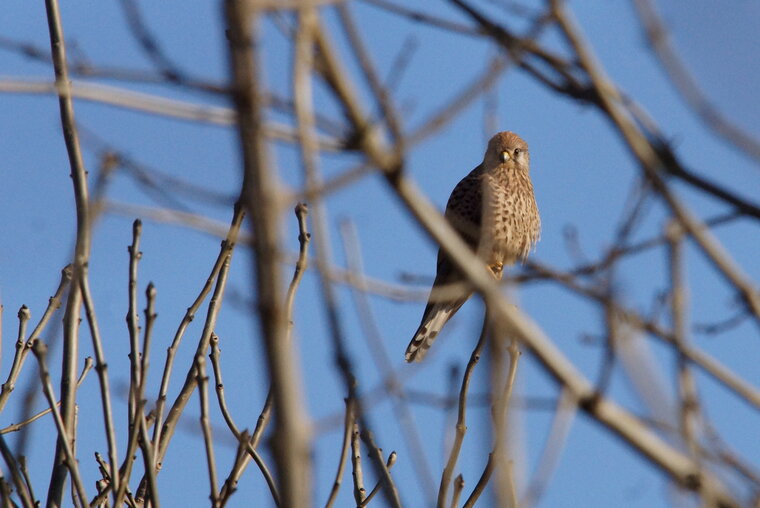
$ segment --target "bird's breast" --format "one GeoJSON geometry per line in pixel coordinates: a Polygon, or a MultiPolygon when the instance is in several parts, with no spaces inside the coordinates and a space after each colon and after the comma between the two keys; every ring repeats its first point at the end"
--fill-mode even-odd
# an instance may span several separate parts
{"type": "Polygon", "coordinates": [[[493,179],[486,182],[483,204],[483,221],[479,251],[488,264],[502,264],[507,265],[526,258],[538,239],[540,231],[540,220],[531,182],[527,177],[521,179],[520,175],[500,181],[493,179]]]}

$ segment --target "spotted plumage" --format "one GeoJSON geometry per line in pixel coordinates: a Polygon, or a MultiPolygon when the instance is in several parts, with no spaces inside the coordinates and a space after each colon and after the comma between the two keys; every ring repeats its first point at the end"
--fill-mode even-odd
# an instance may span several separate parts
{"type": "MultiPolygon", "coordinates": [[[[482,162],[456,185],[447,203],[445,217],[466,242],[491,269],[495,277],[501,278],[503,267],[525,259],[538,240],[540,231],[540,220],[529,172],[529,153],[527,144],[513,132],[500,132],[490,139],[482,162]]],[[[406,351],[406,358],[408,362],[421,360],[442,328],[472,294],[472,290],[466,286],[462,276],[443,252],[439,250],[436,277],[420,324],[406,351]]]]}

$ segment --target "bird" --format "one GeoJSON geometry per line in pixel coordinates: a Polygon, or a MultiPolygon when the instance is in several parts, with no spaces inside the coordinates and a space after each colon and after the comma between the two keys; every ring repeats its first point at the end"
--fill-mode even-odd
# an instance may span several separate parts
{"type": "MultiPolygon", "coordinates": [[[[530,156],[527,143],[513,131],[496,133],[489,141],[482,162],[457,184],[449,197],[444,215],[451,226],[490,269],[496,279],[501,279],[503,267],[525,260],[539,240],[541,223],[529,170],[530,156]]],[[[443,251],[439,249],[437,259],[437,272],[421,322],[406,350],[405,356],[406,362],[421,361],[443,327],[472,294],[472,289],[466,284],[466,280],[443,251]]]]}

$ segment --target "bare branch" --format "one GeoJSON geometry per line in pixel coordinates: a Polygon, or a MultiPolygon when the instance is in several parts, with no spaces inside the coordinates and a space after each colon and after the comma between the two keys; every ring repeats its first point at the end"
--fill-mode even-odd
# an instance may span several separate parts
{"type": "Polygon", "coordinates": [[[129,304],[126,319],[128,325],[130,352],[129,356],[130,360],[129,414],[130,420],[134,418],[136,411],[136,405],[140,402],[137,397],[138,387],[142,381],[139,339],[140,329],[138,324],[137,293],[138,263],[142,256],[139,246],[142,228],[142,222],[137,218],[133,223],[133,243],[128,247],[129,257],[129,270],[128,293],[129,304]]]}
{"type": "MultiPolygon", "coordinates": [[[[52,409],[48,408],[41,411],[27,419],[19,423],[10,425],[0,430],[0,435],[18,431],[27,425],[50,413],[52,409]]],[[[83,368],[77,381],[77,387],[78,389],[93,366],[93,361],[91,357],[86,357],[83,368]]],[[[60,401],[56,403],[60,407],[60,401]]]]}
{"type": "MultiPolygon", "coordinates": [[[[109,105],[124,109],[189,121],[224,126],[234,125],[235,119],[233,111],[227,108],[195,103],[191,103],[102,84],[70,81],[70,96],[87,101],[109,105]]],[[[57,84],[46,81],[12,80],[0,80],[0,93],[45,94],[57,94],[57,84]]],[[[264,129],[267,138],[288,142],[292,142],[297,138],[290,128],[280,124],[268,124],[264,129]]],[[[322,134],[319,138],[320,149],[336,152],[343,150],[343,142],[322,134]]]]}
{"type": "MultiPolygon", "coordinates": [[[[150,439],[146,418],[144,416],[144,407],[145,401],[141,398],[137,408],[137,425],[139,425],[139,442],[142,452],[144,466],[147,486],[147,496],[146,500],[149,500],[151,507],[160,508],[159,491],[156,477],[157,471],[153,466],[156,462],[155,456],[156,450],[150,439]]],[[[136,502],[127,488],[126,490],[128,503],[136,506],[136,502]]],[[[125,478],[124,482],[126,485],[127,481],[125,478]]]]}
{"type": "Polygon", "coordinates": [[[285,339],[287,335],[287,321],[282,305],[283,301],[278,256],[281,248],[277,202],[278,188],[268,161],[263,129],[263,119],[258,71],[258,58],[253,45],[258,39],[257,14],[248,2],[237,0],[226,0],[224,13],[228,31],[231,98],[238,113],[238,132],[243,161],[243,182],[242,199],[256,234],[254,239],[256,284],[258,291],[258,313],[272,387],[275,414],[278,424],[275,429],[273,441],[282,505],[287,508],[309,505],[311,466],[309,454],[310,439],[301,401],[301,386],[295,364],[292,344],[285,339]]]}
{"type": "Polygon", "coordinates": [[[357,280],[357,284],[353,285],[351,293],[358,311],[362,328],[374,361],[380,373],[385,380],[387,388],[392,396],[391,401],[404,440],[409,450],[417,479],[422,483],[423,490],[432,504],[435,493],[435,486],[417,425],[407,402],[406,391],[394,371],[392,362],[387,350],[367,294],[358,234],[353,222],[342,221],[340,230],[344,245],[345,256],[351,276],[357,280]]]}
{"type": "MultiPolygon", "coordinates": [[[[244,215],[242,206],[236,205],[226,238],[221,245],[220,251],[208,277],[199,294],[187,310],[177,330],[170,346],[167,351],[167,355],[155,411],[156,417],[156,423],[153,435],[153,447],[157,447],[161,441],[163,413],[166,402],[168,388],[176,352],[187,328],[211,289],[214,283],[218,278],[224,264],[229,258],[235,246],[244,215]]],[[[160,459],[157,452],[156,461],[156,468],[160,459]]]]}
{"type": "Polygon", "coordinates": [[[61,271],[61,278],[57,289],[52,297],[50,297],[48,305],[37,325],[32,332],[28,340],[24,342],[17,341],[15,347],[15,353],[9,374],[7,380],[2,385],[2,389],[0,392],[0,412],[4,409],[10,395],[14,389],[17,380],[25,360],[35,340],[39,338],[55,311],[60,308],[63,294],[70,282],[72,277],[72,268],[70,264],[61,271]]]}
{"type": "Polygon", "coordinates": [[[577,55],[581,66],[586,72],[595,89],[599,99],[599,107],[604,110],[618,129],[646,175],[677,218],[705,255],[729,284],[734,285],[760,324],[760,292],[713,236],[704,226],[666,186],[657,170],[668,165],[621,106],[622,99],[616,88],[612,85],[596,62],[577,27],[571,21],[569,15],[558,0],[552,0],[553,15],[561,27],[566,39],[577,55]]]}
{"type": "Polygon", "coordinates": [[[633,4],[638,14],[639,20],[646,34],[647,40],[661,66],[682,97],[704,124],[718,135],[756,161],[760,161],[760,141],[733,123],[712,104],[701,89],[696,80],[679,58],[674,48],[670,43],[667,29],[652,3],[648,0],[633,0],[633,4]]]}
{"type": "Polygon", "coordinates": [[[26,462],[26,456],[19,456],[19,467],[24,479],[27,488],[29,493],[29,496],[36,507],[39,502],[36,497],[33,490],[26,462]]]}
{"type": "Polygon", "coordinates": [[[331,508],[334,503],[342,483],[342,479],[349,450],[349,448],[353,443],[352,437],[353,433],[353,416],[350,402],[346,398],[345,402],[346,406],[344,427],[343,442],[340,452],[340,456],[336,474],[331,491],[326,504],[326,508],[331,508]]]}
{"type": "Polygon", "coordinates": [[[489,332],[489,320],[487,315],[484,317],[483,324],[478,341],[470,356],[468,363],[465,369],[459,394],[458,407],[455,437],[441,478],[437,501],[437,508],[445,508],[447,504],[447,492],[458,458],[464,438],[466,430],[466,415],[467,399],[470,380],[475,367],[479,361],[482,350],[489,332]]]}
{"type": "Polygon", "coordinates": [[[367,82],[384,117],[399,152],[403,153],[404,136],[398,113],[392,103],[387,89],[383,86],[371,60],[370,55],[362,41],[360,32],[355,23],[348,4],[342,3],[336,7],[343,28],[349,40],[350,46],[354,52],[367,82]]]}
{"type": "Polygon", "coordinates": [[[41,340],[36,340],[32,346],[32,350],[39,364],[39,373],[44,395],[46,396],[58,431],[58,443],[64,454],[63,460],[66,467],[70,473],[75,490],[74,501],[74,505],[83,507],[87,506],[87,496],[79,473],[78,462],[71,446],[72,439],[67,433],[65,423],[56,403],[56,398],[54,394],[49,371],[46,363],[47,347],[41,340]]]}
{"type": "MultiPolygon", "coordinates": [[[[674,220],[666,225],[666,235],[669,241],[668,255],[671,282],[670,295],[671,318],[673,323],[675,346],[678,351],[687,344],[687,290],[683,274],[684,261],[683,252],[683,232],[678,221],[674,220]]],[[[678,354],[676,362],[679,397],[681,401],[680,418],[681,436],[692,458],[699,467],[703,468],[703,459],[699,444],[700,413],[696,382],[687,359],[684,355],[678,354]]],[[[710,483],[705,481],[700,492],[706,504],[716,504],[710,483]]]]}
{"type": "MultiPolygon", "coordinates": [[[[269,422],[272,404],[272,391],[270,387],[264,406],[258,418],[253,435],[245,441],[248,454],[238,454],[234,465],[220,493],[223,505],[232,493],[241,475],[251,458],[257,463],[268,484],[274,499],[279,505],[279,496],[270,472],[260,456],[256,450],[260,438],[269,422]]],[[[292,334],[294,323],[293,317],[295,296],[308,263],[308,248],[311,236],[307,228],[308,206],[304,203],[298,203],[294,210],[298,223],[299,254],[295,266],[294,273],[285,298],[285,309],[288,326],[287,333],[288,342],[292,341],[292,334]]],[[[218,340],[212,335],[212,352],[211,357],[217,382],[217,394],[224,418],[233,433],[243,444],[242,437],[228,412],[224,398],[219,361],[218,340]]]]}
{"type": "MultiPolygon", "coordinates": [[[[75,459],[71,452],[76,435],[75,405],[76,397],[76,374],[78,359],[78,332],[82,300],[80,285],[86,274],[82,272],[89,259],[91,239],[88,196],[87,174],[80,149],[74,113],[71,86],[68,75],[64,38],[58,0],[46,0],[46,10],[57,94],[59,99],[60,117],[71,170],[76,208],[77,226],[72,279],[74,283],[69,292],[64,319],[63,361],[61,379],[61,415],[63,428],[59,430],[60,438],[57,445],[55,461],[48,493],[48,501],[58,506],[62,505],[66,475],[66,467],[63,462],[68,461],[70,470],[75,459]],[[65,439],[71,439],[72,442],[63,443],[65,439]]],[[[108,447],[113,454],[111,458],[115,458],[115,449],[108,447]]],[[[80,502],[85,503],[87,498],[82,496],[82,490],[80,502]]],[[[49,402],[54,405],[54,397],[49,402]]]]}
{"type": "MultiPolygon", "coordinates": [[[[116,441],[116,435],[114,427],[110,385],[108,375],[108,368],[105,358],[102,341],[96,316],[88,278],[88,267],[85,263],[82,267],[80,282],[82,298],[85,308],[95,355],[95,369],[97,373],[100,386],[101,400],[106,439],[108,446],[109,460],[112,472],[118,470],[118,455],[116,441]]],[[[118,474],[113,474],[113,490],[115,494],[120,490],[121,480],[118,474]]]]}
{"type": "Polygon", "coordinates": [[[224,505],[232,494],[239,477],[247,463],[242,457],[252,458],[260,469],[269,487],[276,504],[279,506],[279,495],[273,478],[268,468],[255,448],[258,443],[253,441],[246,431],[240,432],[229,411],[225,399],[220,360],[219,337],[212,333],[210,345],[211,349],[210,357],[214,373],[217,398],[221,412],[230,430],[239,442],[240,451],[231,472],[219,494],[220,506],[224,505]]]}
{"type": "Polygon", "coordinates": [[[352,425],[351,442],[352,474],[354,486],[354,497],[357,507],[362,505],[366,497],[366,490],[364,486],[364,480],[361,459],[361,454],[360,435],[359,424],[352,408],[351,410],[353,422],[352,425]]]}
{"type": "MultiPolygon", "coordinates": [[[[482,262],[478,260],[437,211],[404,176],[386,169],[385,174],[389,184],[398,194],[407,208],[439,244],[455,265],[483,297],[494,314],[493,318],[499,328],[515,335],[529,348],[551,376],[570,390],[579,402],[581,408],[626,441],[655,464],[663,469],[680,484],[693,489],[699,484],[698,474],[693,463],[687,457],[668,445],[650,431],[637,419],[613,402],[596,396],[590,384],[528,318],[507,303],[501,294],[498,286],[482,262]]],[[[721,488],[720,499],[727,506],[736,506],[736,502],[721,488]]]]}
{"type": "Polygon", "coordinates": [[[195,360],[196,378],[200,403],[200,423],[204,440],[208,469],[208,473],[210,485],[210,498],[212,507],[217,508],[220,504],[217,486],[218,485],[212,433],[209,421],[208,402],[208,378],[205,367],[205,357],[202,355],[198,355],[195,360]]]}
{"type": "Polygon", "coordinates": [[[16,487],[16,491],[21,500],[24,507],[27,508],[32,508],[35,506],[32,492],[25,480],[20,473],[21,470],[18,462],[11,451],[8,447],[3,436],[0,434],[0,453],[1,453],[9,471],[14,484],[16,487]]]}
{"type": "MultiPolygon", "coordinates": [[[[370,492],[366,497],[360,506],[367,506],[375,496],[382,486],[384,481],[382,479],[378,481],[370,492]]],[[[388,457],[386,464],[386,467],[390,470],[396,462],[397,455],[394,450],[388,457]]]]}
{"type": "Polygon", "coordinates": [[[423,11],[411,9],[405,6],[394,3],[387,0],[363,0],[367,3],[378,7],[398,15],[411,19],[412,21],[422,23],[454,33],[469,36],[477,35],[477,31],[467,26],[432,15],[423,11]]]}
{"type": "Polygon", "coordinates": [[[465,482],[462,474],[461,473],[454,479],[453,488],[452,499],[450,507],[453,508],[458,508],[459,502],[460,497],[465,485],[465,482]]]}

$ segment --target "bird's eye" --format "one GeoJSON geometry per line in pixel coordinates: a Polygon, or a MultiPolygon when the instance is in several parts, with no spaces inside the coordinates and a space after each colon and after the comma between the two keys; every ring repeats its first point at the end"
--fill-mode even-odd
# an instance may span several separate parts
{"type": "Polygon", "coordinates": [[[515,156],[519,155],[521,153],[521,149],[519,148],[515,148],[514,153],[515,156]]]}

